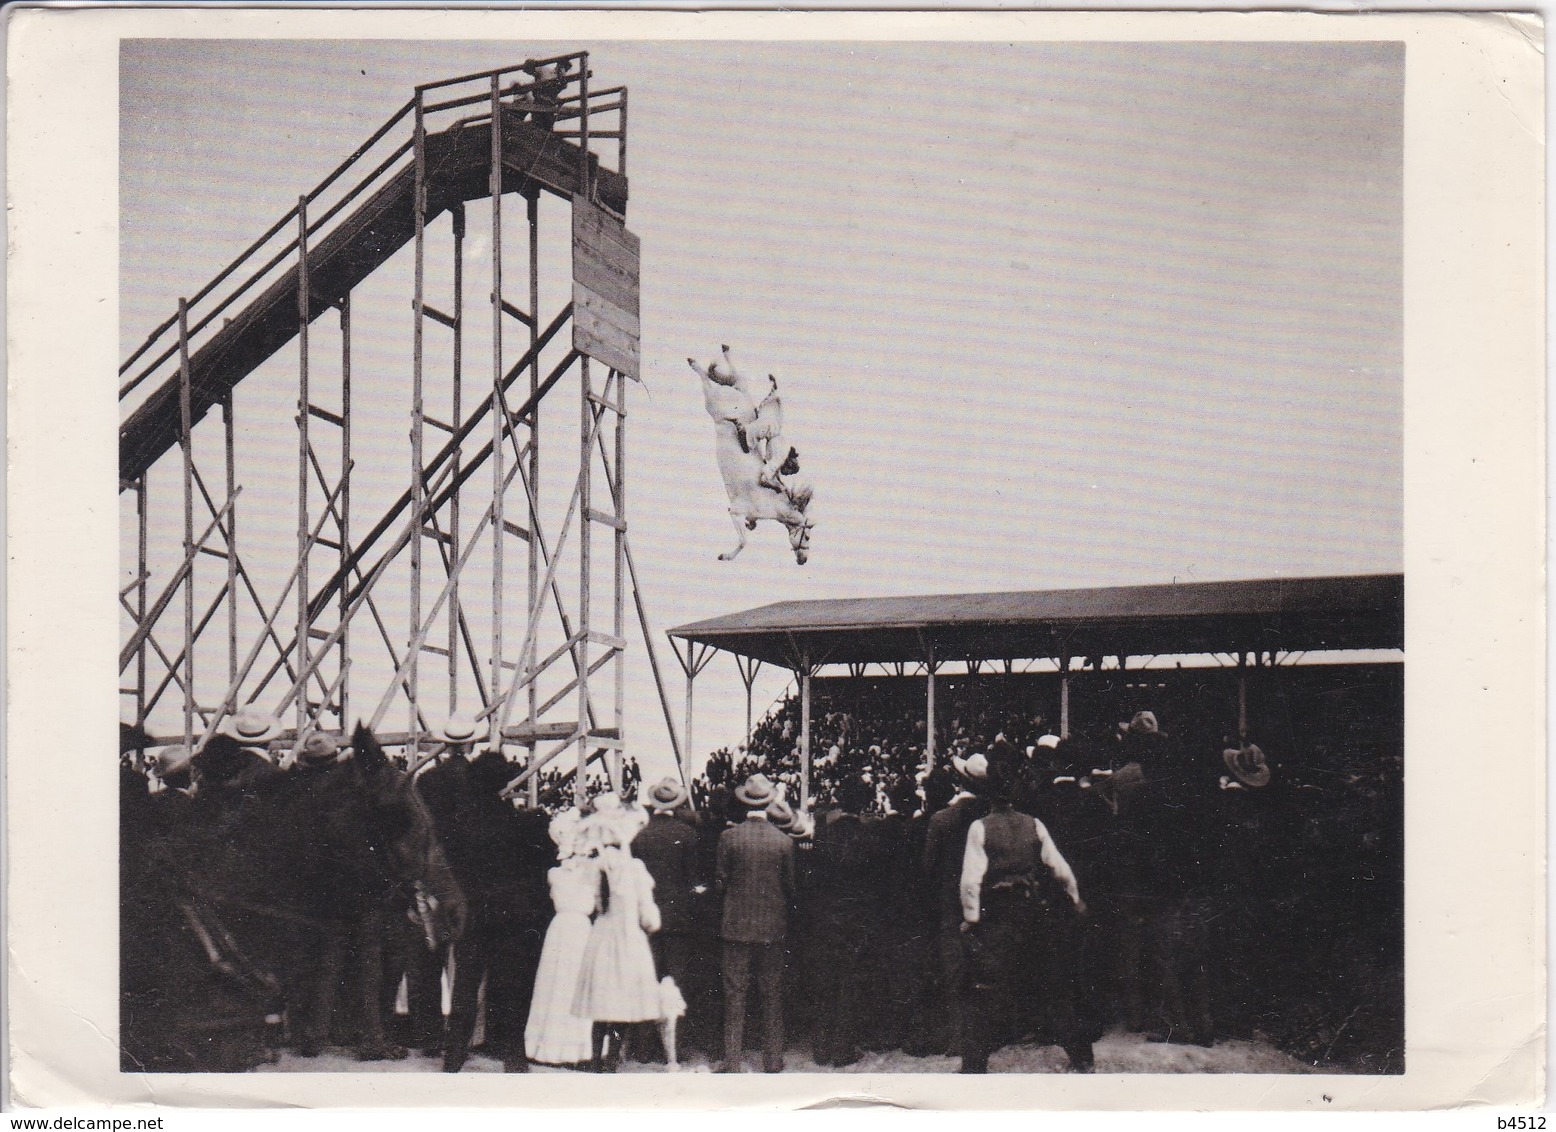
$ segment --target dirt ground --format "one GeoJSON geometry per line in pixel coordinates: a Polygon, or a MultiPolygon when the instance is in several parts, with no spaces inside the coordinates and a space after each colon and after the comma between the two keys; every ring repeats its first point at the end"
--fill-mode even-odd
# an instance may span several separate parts
{"type": "MultiPolygon", "coordinates": [[[[1147,1042],[1140,1034],[1116,1032],[1107,1035],[1094,1046],[1097,1073],[1207,1073],[1228,1074],[1309,1073],[1317,1070],[1265,1043],[1234,1040],[1220,1042],[1212,1047],[1147,1042]]],[[[956,1073],[959,1062],[949,1057],[913,1057],[900,1052],[867,1054],[856,1064],[840,1069],[816,1066],[806,1049],[796,1048],[786,1053],[786,1071],[802,1073],[956,1073]]],[[[303,1058],[287,1053],[277,1063],[260,1068],[265,1072],[376,1072],[431,1073],[441,1071],[441,1061],[414,1054],[402,1061],[358,1062],[344,1050],[329,1050],[317,1058],[303,1058]]],[[[991,1057],[990,1073],[1067,1073],[1068,1059],[1058,1047],[1019,1044],[1006,1047],[991,1057]]],[[[464,1072],[501,1073],[501,1062],[473,1053],[464,1072]]],[[[681,1072],[710,1072],[709,1061],[697,1053],[682,1063],[681,1072]]],[[[627,1063],[622,1072],[664,1072],[663,1065],[627,1063]]],[[[760,1066],[760,1055],[748,1054],[745,1069],[754,1073],[760,1066]]],[[[534,1066],[533,1073],[571,1072],[534,1066]]]]}

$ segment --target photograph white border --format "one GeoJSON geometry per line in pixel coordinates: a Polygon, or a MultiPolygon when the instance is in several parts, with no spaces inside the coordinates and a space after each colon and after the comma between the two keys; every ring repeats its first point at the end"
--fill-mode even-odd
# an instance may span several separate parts
{"type": "Polygon", "coordinates": [[[1543,1094],[1545,1056],[1544,143],[1543,30],[1537,16],[1481,14],[545,12],[36,8],[8,12],[9,390],[8,690],[9,1006],[13,1102],[22,1105],[637,1107],[796,1109],[845,1094],[934,1109],[1411,1109],[1536,1103],[1543,1094]],[[1405,182],[1405,349],[1407,1070],[1402,1076],[944,1076],[904,1075],[578,1078],[543,1075],[131,1075],[118,1072],[116,776],[105,758],[117,718],[118,581],[117,422],[117,73],[120,37],[548,40],[597,44],[611,39],[1400,40],[1406,41],[1405,182]]]}

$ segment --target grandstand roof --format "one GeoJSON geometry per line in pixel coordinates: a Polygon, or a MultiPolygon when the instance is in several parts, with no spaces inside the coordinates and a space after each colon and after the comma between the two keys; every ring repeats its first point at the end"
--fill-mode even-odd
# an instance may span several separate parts
{"type": "Polygon", "coordinates": [[[1402,574],[1253,580],[1079,589],[780,602],[673,628],[670,635],[788,668],[804,664],[922,661],[931,653],[937,660],[1046,658],[1112,655],[1142,656],[1249,651],[1306,651],[1404,648],[1404,580],[1402,574]]]}

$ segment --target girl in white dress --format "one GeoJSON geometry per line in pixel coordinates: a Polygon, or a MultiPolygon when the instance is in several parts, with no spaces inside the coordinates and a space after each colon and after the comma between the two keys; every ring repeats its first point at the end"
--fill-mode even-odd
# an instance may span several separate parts
{"type": "Polygon", "coordinates": [[[574,1015],[573,1007],[586,947],[591,933],[590,918],[596,907],[598,867],[595,861],[580,854],[580,815],[576,809],[558,814],[550,823],[550,834],[557,845],[560,863],[549,871],[550,890],[555,912],[544,941],[525,1037],[526,1056],[532,1061],[548,1065],[575,1066],[591,1060],[591,1018],[574,1015]]]}
{"type": "Polygon", "coordinates": [[[659,931],[661,917],[653,898],[654,883],[644,863],[631,855],[628,846],[647,819],[642,810],[605,807],[588,819],[593,840],[598,844],[600,912],[590,933],[573,1007],[574,1015],[593,1020],[593,1066],[596,1072],[613,1072],[619,1067],[626,1025],[632,1023],[662,1020],[665,1011],[647,933],[659,931]]]}

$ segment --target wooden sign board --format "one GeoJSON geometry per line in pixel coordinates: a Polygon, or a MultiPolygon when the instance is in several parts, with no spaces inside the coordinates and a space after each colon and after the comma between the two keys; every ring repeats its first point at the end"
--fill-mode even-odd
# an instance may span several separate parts
{"type": "Polygon", "coordinates": [[[573,348],[633,379],[640,378],[641,360],[639,306],[640,239],[611,214],[577,195],[573,199],[573,348]]]}

